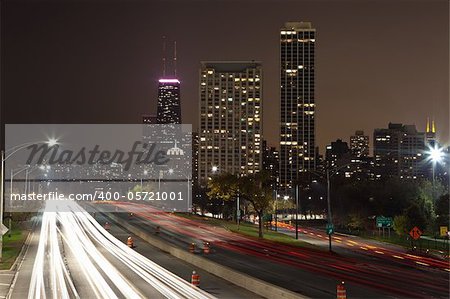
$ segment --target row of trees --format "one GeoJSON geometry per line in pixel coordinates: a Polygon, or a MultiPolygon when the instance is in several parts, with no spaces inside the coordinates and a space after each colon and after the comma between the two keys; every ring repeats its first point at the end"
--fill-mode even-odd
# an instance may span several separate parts
{"type": "MultiPolygon", "coordinates": [[[[436,234],[440,225],[448,225],[449,213],[449,203],[447,190],[439,182],[433,183],[426,180],[402,180],[395,178],[382,181],[362,180],[352,180],[340,177],[333,177],[330,190],[333,221],[336,227],[354,232],[375,229],[375,216],[394,217],[394,230],[401,235],[406,234],[412,226],[417,226],[429,234],[436,234]]],[[[274,191],[271,187],[270,176],[264,172],[248,176],[240,177],[229,174],[221,174],[213,177],[206,189],[194,187],[194,206],[204,213],[221,214],[225,219],[233,217],[236,213],[236,198],[241,198],[241,206],[247,215],[253,214],[258,217],[260,226],[260,236],[262,236],[262,221],[264,214],[275,214],[274,191]]],[[[326,180],[322,177],[306,174],[298,180],[300,205],[299,212],[305,216],[326,215],[327,209],[326,180]]],[[[285,208],[291,213],[295,213],[295,206],[292,201],[285,204],[285,208]]],[[[290,198],[295,198],[293,193],[290,198]]]]}

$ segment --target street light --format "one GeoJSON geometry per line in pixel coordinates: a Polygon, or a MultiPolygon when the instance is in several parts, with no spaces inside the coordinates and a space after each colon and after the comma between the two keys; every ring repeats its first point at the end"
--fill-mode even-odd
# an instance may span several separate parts
{"type": "MultiPolygon", "coordinates": [[[[45,141],[29,142],[18,145],[13,147],[9,149],[10,153],[6,154],[7,150],[1,150],[0,159],[1,168],[0,171],[0,226],[3,225],[3,221],[4,191],[4,181],[5,165],[5,161],[17,152],[31,145],[35,144],[39,144],[46,143],[51,146],[57,145],[58,141],[53,138],[45,141]]],[[[3,234],[0,234],[0,262],[2,259],[3,237],[3,234]]]]}
{"type": "Polygon", "coordinates": [[[430,145],[428,152],[427,151],[428,156],[428,160],[432,162],[432,179],[434,185],[435,179],[435,170],[436,164],[440,163],[442,162],[445,155],[445,154],[442,147],[441,149],[438,145],[434,145],[432,148],[430,145]]]}
{"type": "MultiPolygon", "coordinates": [[[[351,165],[351,163],[346,163],[348,164],[342,165],[333,170],[331,174],[329,168],[326,169],[327,189],[327,233],[329,237],[329,251],[331,252],[332,250],[331,233],[333,229],[332,215],[331,210],[331,203],[330,184],[331,186],[330,178],[334,175],[338,173],[340,169],[347,167],[351,165]]],[[[310,170],[311,173],[319,174],[320,175],[321,173],[314,171],[310,170]]]]}

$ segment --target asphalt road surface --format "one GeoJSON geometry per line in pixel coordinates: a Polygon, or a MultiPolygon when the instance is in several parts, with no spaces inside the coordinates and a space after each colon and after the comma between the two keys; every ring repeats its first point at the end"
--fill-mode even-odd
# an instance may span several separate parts
{"type": "MultiPolygon", "coordinates": [[[[433,259],[427,259],[404,253],[393,252],[386,248],[381,248],[368,244],[360,244],[352,240],[339,240],[351,247],[361,247],[357,257],[320,250],[283,245],[236,234],[219,227],[208,225],[206,221],[196,221],[168,213],[161,213],[150,207],[132,204],[120,204],[121,209],[135,213],[132,218],[126,213],[119,214],[125,219],[150,233],[154,232],[156,226],[160,226],[159,237],[174,245],[187,249],[191,241],[201,247],[204,240],[212,243],[213,253],[205,256],[207,258],[258,278],[313,298],[335,298],[337,284],[344,280],[347,290],[348,298],[448,298],[449,290],[449,280],[448,263],[433,259]]],[[[324,234],[319,232],[310,232],[316,234],[324,234]]]]}

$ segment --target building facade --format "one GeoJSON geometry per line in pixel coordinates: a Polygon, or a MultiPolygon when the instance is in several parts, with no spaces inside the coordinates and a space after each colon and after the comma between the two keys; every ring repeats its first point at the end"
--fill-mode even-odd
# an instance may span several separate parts
{"type": "Polygon", "coordinates": [[[263,140],[263,147],[262,168],[263,168],[265,172],[267,172],[270,177],[270,181],[271,185],[274,190],[277,189],[278,185],[279,175],[279,151],[274,147],[272,147],[268,145],[266,140],[263,140]]]}
{"type": "Polygon", "coordinates": [[[157,119],[157,124],[182,124],[181,115],[180,90],[180,81],[177,79],[167,78],[159,79],[158,90],[157,119]]]}
{"type": "Polygon", "coordinates": [[[369,137],[368,135],[364,135],[364,131],[358,130],[357,130],[354,135],[350,136],[350,150],[353,156],[356,157],[361,158],[365,158],[369,156],[369,137]]]}
{"type": "Polygon", "coordinates": [[[280,187],[282,192],[290,194],[290,189],[295,185],[300,173],[316,167],[315,124],[315,53],[316,31],[309,22],[287,22],[280,32],[280,123],[280,187]]]}
{"type": "MultiPolygon", "coordinates": [[[[325,157],[326,161],[326,167],[331,169],[332,168],[339,166],[339,161],[345,158],[349,158],[349,155],[350,151],[347,142],[342,141],[341,139],[337,139],[336,141],[330,143],[326,148],[326,153],[325,157]]],[[[347,164],[350,161],[346,161],[347,164]]]]}
{"type": "Polygon", "coordinates": [[[259,62],[251,61],[239,61],[235,62],[202,62],[200,71],[199,132],[199,152],[198,178],[200,183],[204,185],[214,172],[229,173],[240,175],[245,175],[259,172],[262,168],[262,136],[263,132],[262,123],[262,67],[259,62]]]}
{"type": "Polygon", "coordinates": [[[374,129],[374,154],[375,172],[376,178],[383,178],[396,176],[405,179],[416,179],[424,176],[426,168],[425,154],[426,146],[426,138],[425,133],[417,131],[415,125],[408,125],[389,123],[388,128],[374,129]]]}

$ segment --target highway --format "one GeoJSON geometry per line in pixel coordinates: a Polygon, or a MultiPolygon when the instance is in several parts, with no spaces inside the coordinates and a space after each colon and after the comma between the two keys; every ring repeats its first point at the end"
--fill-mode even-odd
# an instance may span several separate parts
{"type": "MultiPolygon", "coordinates": [[[[450,273],[450,267],[448,259],[441,259],[430,256],[422,255],[419,253],[413,253],[403,247],[368,239],[364,239],[359,237],[345,234],[336,233],[332,235],[332,243],[333,251],[356,257],[367,256],[388,260],[396,264],[401,264],[420,269],[429,267],[445,271],[450,273]]],[[[299,239],[321,247],[327,249],[329,245],[328,236],[324,231],[316,228],[308,227],[299,227],[299,239]]],[[[284,225],[277,230],[291,236],[295,236],[295,228],[289,225],[284,225]]]]}
{"type": "Polygon", "coordinates": [[[214,296],[194,286],[138,253],[110,234],[90,215],[74,202],[65,201],[64,204],[69,205],[70,212],[67,212],[67,206],[60,210],[58,206],[51,206],[48,202],[46,211],[41,214],[40,225],[33,233],[27,252],[14,280],[12,287],[11,298],[133,298],[196,298],[200,299],[215,298],[214,296]]]}
{"type": "MultiPolygon", "coordinates": [[[[283,245],[236,234],[219,227],[207,225],[207,221],[196,221],[168,213],[161,213],[148,206],[129,204],[120,204],[123,210],[135,213],[128,221],[153,233],[156,226],[160,226],[160,237],[173,244],[187,249],[189,243],[194,242],[200,246],[204,240],[210,242],[213,248],[213,253],[205,257],[261,279],[310,297],[319,298],[335,298],[336,284],[344,280],[349,298],[448,298],[449,288],[449,280],[448,263],[435,259],[419,257],[411,254],[394,252],[387,248],[358,243],[352,240],[342,239],[348,247],[360,247],[358,258],[328,251],[283,245]]],[[[323,232],[306,231],[307,234],[314,233],[318,239],[323,232]]],[[[122,217],[126,218],[128,214],[122,213],[122,217]]]]}

